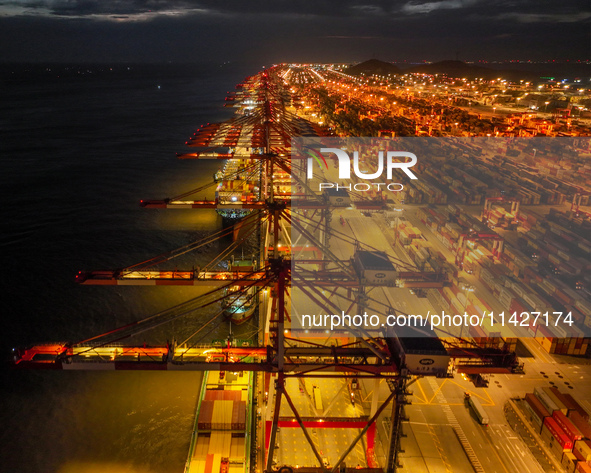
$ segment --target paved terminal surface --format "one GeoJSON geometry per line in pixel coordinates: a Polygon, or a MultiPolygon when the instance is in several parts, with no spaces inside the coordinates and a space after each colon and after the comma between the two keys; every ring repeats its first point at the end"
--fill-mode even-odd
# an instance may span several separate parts
{"type": "MultiPolygon", "coordinates": [[[[345,420],[362,416],[364,411],[359,404],[353,405],[350,400],[350,394],[345,380],[333,378],[322,378],[307,379],[303,382],[290,377],[286,382],[286,388],[294,404],[299,415],[307,421],[311,418],[329,418],[334,421],[336,417],[345,420]],[[316,403],[314,399],[314,385],[320,394],[321,398],[321,405],[316,403]]],[[[295,416],[287,402],[283,399],[280,412],[280,416],[284,421],[278,431],[277,442],[278,447],[274,455],[278,465],[318,466],[318,461],[298,424],[293,420],[295,416]]],[[[343,452],[360,432],[362,428],[348,428],[340,427],[308,427],[308,431],[320,455],[326,464],[334,466],[343,452]]],[[[345,460],[348,465],[366,467],[365,453],[366,443],[363,438],[349,454],[345,460]]]]}
{"type": "MultiPolygon", "coordinates": [[[[411,405],[405,408],[409,421],[403,423],[402,451],[399,456],[402,472],[454,473],[480,471],[491,473],[542,473],[550,469],[535,448],[529,448],[523,440],[514,416],[506,414],[505,408],[509,399],[522,397],[537,386],[554,386],[573,395],[586,410],[591,410],[588,394],[591,390],[591,360],[547,354],[536,340],[519,333],[517,352],[525,368],[525,374],[498,374],[485,376],[489,382],[488,388],[477,388],[465,377],[456,373],[453,379],[416,378],[409,387],[411,405]],[[480,425],[472,411],[464,402],[465,391],[478,398],[489,416],[489,426],[480,425]]],[[[334,209],[331,225],[334,231],[330,239],[330,249],[338,258],[346,260],[353,256],[354,242],[338,237],[339,231],[405,262],[411,262],[403,246],[396,242],[395,231],[382,213],[365,214],[352,208],[334,209]]],[[[305,383],[317,385],[321,391],[324,410],[336,395],[337,399],[326,416],[370,416],[374,381],[361,382],[361,391],[355,407],[351,404],[344,380],[316,379],[305,383]]],[[[394,288],[373,288],[369,292],[368,308],[383,314],[385,303],[403,313],[425,314],[434,310],[428,298],[419,298],[408,289],[394,288]]],[[[279,464],[306,466],[318,463],[299,429],[281,428],[276,456],[279,464]]],[[[311,428],[310,433],[324,456],[332,466],[360,429],[325,429],[311,428]]],[[[399,214],[420,230],[425,238],[453,264],[455,257],[416,216],[417,205],[394,204],[392,208],[400,209],[399,214]]],[[[385,466],[391,411],[388,407],[376,422],[375,454],[380,465],[385,466]]],[[[322,416],[315,408],[312,396],[292,378],[287,387],[301,416],[322,416]]],[[[478,295],[498,313],[502,310],[496,297],[482,285],[476,277],[461,271],[459,276],[473,285],[478,295]]],[[[347,465],[365,465],[365,437],[346,459],[347,465]]],[[[384,402],[390,391],[383,381],[377,388],[379,402],[384,402]]],[[[331,300],[344,307],[346,301],[331,293],[331,300]]],[[[451,328],[441,335],[460,335],[460,328],[451,328]]],[[[285,402],[281,411],[281,416],[292,416],[285,402]]]]}

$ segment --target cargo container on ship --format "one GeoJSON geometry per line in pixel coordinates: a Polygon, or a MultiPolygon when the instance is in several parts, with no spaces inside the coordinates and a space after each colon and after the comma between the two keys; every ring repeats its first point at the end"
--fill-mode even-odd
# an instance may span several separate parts
{"type": "Polygon", "coordinates": [[[204,373],[201,395],[198,405],[196,419],[187,461],[184,473],[247,473],[250,469],[251,419],[251,413],[248,407],[253,402],[253,373],[243,372],[237,373],[210,371],[204,373]]]}

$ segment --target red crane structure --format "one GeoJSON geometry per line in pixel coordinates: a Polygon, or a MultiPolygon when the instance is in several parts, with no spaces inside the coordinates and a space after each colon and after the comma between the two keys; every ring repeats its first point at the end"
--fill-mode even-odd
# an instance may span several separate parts
{"type": "Polygon", "coordinates": [[[492,241],[493,243],[492,251],[493,257],[499,258],[503,251],[504,241],[502,237],[495,233],[476,232],[464,233],[459,235],[458,246],[456,254],[456,260],[455,262],[459,269],[463,269],[464,258],[465,258],[467,251],[467,247],[470,242],[485,241],[492,241]]]}
{"type": "Polygon", "coordinates": [[[483,223],[487,224],[490,218],[493,211],[492,207],[494,203],[510,203],[511,207],[510,211],[511,219],[510,224],[514,224],[518,223],[519,212],[520,206],[520,200],[503,196],[498,197],[487,197],[485,201],[483,213],[483,223]]]}
{"type": "Polygon", "coordinates": [[[571,212],[573,212],[577,217],[582,215],[580,214],[582,214],[586,217],[591,219],[591,214],[580,210],[581,203],[583,199],[584,196],[589,197],[585,194],[580,193],[576,193],[573,195],[573,199],[571,205],[571,212]]]}

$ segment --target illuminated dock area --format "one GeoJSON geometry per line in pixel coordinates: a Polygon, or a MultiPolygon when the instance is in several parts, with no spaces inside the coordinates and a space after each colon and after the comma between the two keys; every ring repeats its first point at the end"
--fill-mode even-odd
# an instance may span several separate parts
{"type": "MultiPolygon", "coordinates": [[[[581,397],[591,389],[591,367],[587,357],[591,316],[591,255],[589,197],[591,190],[588,179],[591,148],[583,139],[558,152],[553,143],[520,141],[507,121],[496,129],[506,139],[501,146],[487,137],[470,136],[468,124],[448,126],[443,118],[458,106],[438,103],[438,95],[459,97],[457,87],[429,98],[422,95],[418,79],[403,92],[391,81],[349,76],[330,65],[280,65],[247,78],[230,101],[237,115],[224,123],[203,125],[186,144],[196,151],[178,156],[183,159],[230,159],[223,172],[210,184],[217,189],[215,201],[198,200],[202,187],[168,199],[141,201],[142,208],[215,209],[223,218],[222,228],[194,242],[121,270],[80,271],[75,278],[80,285],[131,286],[204,286],[209,291],[170,309],[78,343],[39,344],[15,351],[13,364],[19,368],[205,371],[184,473],[347,473],[471,471],[541,473],[535,456],[516,435],[508,410],[511,402],[544,381],[559,384],[581,397]],[[366,126],[415,155],[413,174],[398,171],[403,192],[362,183],[364,173],[381,173],[384,165],[364,160],[361,176],[357,160],[349,190],[338,189],[344,159],[291,157],[292,138],[339,139],[362,133],[366,126]],[[193,333],[231,319],[225,340],[170,342],[164,346],[122,344],[118,342],[190,314],[203,314],[193,333]],[[191,253],[224,240],[224,249],[202,268],[195,265],[191,253]],[[252,323],[250,340],[237,340],[232,330],[236,323],[252,323]],[[446,313],[449,320],[465,315],[477,324],[441,325],[446,313]],[[549,311],[545,326],[532,322],[528,314],[549,311]],[[378,321],[373,325],[344,324],[363,315],[378,321]],[[556,313],[560,311],[576,324],[558,326],[556,313]],[[294,170],[312,162],[304,180],[294,170]],[[252,256],[243,256],[249,239],[256,248],[252,256]],[[253,322],[232,318],[231,313],[247,313],[253,322]],[[380,117],[393,129],[374,130],[380,117]],[[433,108],[433,124],[420,114],[433,108]],[[466,399],[480,406],[475,418],[466,399]],[[343,324],[327,325],[341,314],[343,324]],[[398,135],[416,137],[405,142],[398,135]]],[[[493,117],[480,120],[492,126],[501,124],[493,117]]]]}

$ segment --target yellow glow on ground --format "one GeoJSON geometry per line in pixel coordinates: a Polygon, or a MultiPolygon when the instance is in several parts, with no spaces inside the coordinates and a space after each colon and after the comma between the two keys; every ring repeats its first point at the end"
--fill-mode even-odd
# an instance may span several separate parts
{"type": "Polygon", "coordinates": [[[57,473],[107,473],[105,472],[114,473],[151,473],[155,470],[148,469],[147,467],[141,467],[132,465],[113,462],[68,462],[59,469],[57,473]]]}

